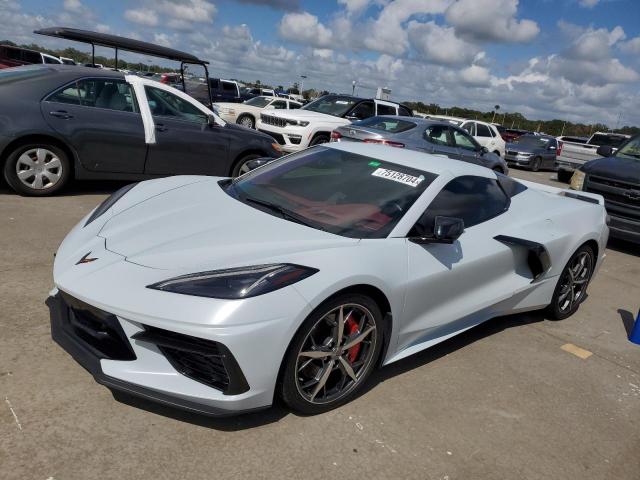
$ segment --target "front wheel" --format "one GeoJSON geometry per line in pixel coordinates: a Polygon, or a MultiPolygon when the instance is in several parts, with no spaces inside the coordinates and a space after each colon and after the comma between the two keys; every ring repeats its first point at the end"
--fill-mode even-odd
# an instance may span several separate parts
{"type": "Polygon", "coordinates": [[[330,137],[327,135],[322,134],[315,137],[314,137],[312,141],[310,142],[310,146],[312,146],[320,144],[327,143],[330,141],[330,137]]]}
{"type": "Polygon", "coordinates": [[[262,157],[257,154],[250,154],[243,157],[237,161],[233,168],[231,177],[236,177],[248,172],[251,170],[248,165],[250,161],[262,157]]]}
{"type": "Polygon", "coordinates": [[[314,311],[305,321],[295,336],[286,355],[281,380],[281,397],[291,408],[304,414],[316,414],[328,411],[352,400],[365,383],[374,368],[382,347],[382,314],[377,304],[369,297],[358,294],[349,294],[339,296],[326,302],[314,311]]]}
{"type": "Polygon", "coordinates": [[[542,162],[540,157],[537,157],[533,159],[531,163],[531,170],[534,172],[538,172],[541,167],[541,164],[542,162]]]}
{"type": "Polygon", "coordinates": [[[577,311],[581,303],[586,297],[587,288],[594,271],[596,261],[594,250],[585,244],[574,253],[561,273],[553,295],[551,303],[548,307],[548,312],[552,319],[561,320],[567,318],[577,311]]]}
{"type": "Polygon", "coordinates": [[[237,123],[238,124],[245,127],[252,129],[256,128],[255,127],[255,122],[252,116],[248,115],[243,115],[238,118],[237,123]]]}
{"type": "Polygon", "coordinates": [[[4,175],[9,185],[19,194],[27,196],[43,196],[50,195],[60,190],[68,182],[71,172],[70,160],[65,152],[56,146],[49,144],[44,143],[40,144],[30,144],[19,146],[9,154],[4,167],[4,175]]]}

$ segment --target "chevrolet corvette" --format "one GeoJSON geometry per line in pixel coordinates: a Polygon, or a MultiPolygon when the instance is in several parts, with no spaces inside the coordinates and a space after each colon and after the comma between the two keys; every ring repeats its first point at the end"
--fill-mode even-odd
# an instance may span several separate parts
{"type": "Polygon", "coordinates": [[[309,415],[325,412],[355,398],[375,368],[395,362],[497,316],[546,308],[547,318],[562,319],[572,315],[586,298],[588,284],[603,260],[609,230],[602,196],[518,181],[477,165],[418,152],[377,145],[346,142],[313,147],[277,160],[234,179],[199,176],[177,176],[131,184],[114,193],[76,225],[60,246],[54,262],[54,287],[48,300],[53,339],[104,386],[182,409],[212,415],[229,415],[268,407],[279,397],[292,409],[309,415]]]}

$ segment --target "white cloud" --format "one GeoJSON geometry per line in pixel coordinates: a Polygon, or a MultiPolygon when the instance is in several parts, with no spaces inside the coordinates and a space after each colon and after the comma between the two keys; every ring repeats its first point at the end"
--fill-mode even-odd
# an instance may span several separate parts
{"type": "MultiPolygon", "coordinates": [[[[608,58],[610,55],[610,47],[625,38],[625,31],[619,26],[617,26],[610,31],[605,28],[595,29],[590,28],[586,29],[576,36],[571,45],[564,54],[568,58],[594,61],[608,58]]],[[[579,33],[577,29],[574,29],[573,34],[579,33]]]]}
{"type": "Polygon", "coordinates": [[[278,30],[281,37],[297,43],[301,43],[311,45],[322,48],[332,46],[332,34],[331,30],[318,21],[318,17],[307,12],[301,12],[299,13],[288,13],[284,15],[278,27],[278,30]]]}
{"type": "Polygon", "coordinates": [[[138,24],[148,26],[157,26],[159,23],[159,18],[157,14],[153,10],[149,9],[133,9],[129,10],[126,10],[124,14],[125,19],[138,24]]]}
{"type": "Polygon", "coordinates": [[[158,11],[164,13],[170,19],[196,23],[211,23],[217,10],[215,5],[206,0],[160,0],[152,4],[158,11]]]}
{"type": "Polygon", "coordinates": [[[529,42],[537,36],[540,29],[535,21],[524,19],[520,20],[516,19],[518,0],[458,0],[448,8],[445,15],[448,23],[454,26],[458,35],[469,40],[506,42],[529,42]]]}
{"type": "Polygon", "coordinates": [[[370,4],[372,0],[338,0],[338,4],[343,5],[346,10],[349,14],[358,14],[364,11],[370,4]]]}
{"type": "Polygon", "coordinates": [[[488,86],[490,83],[491,77],[488,69],[484,67],[476,65],[471,65],[460,72],[461,79],[464,83],[468,85],[479,86],[488,86]]]}
{"type": "Polygon", "coordinates": [[[63,7],[65,10],[79,12],[83,9],[83,6],[80,0],[64,0],[63,7]]]}
{"type": "Polygon", "coordinates": [[[635,55],[640,55],[640,36],[638,36],[629,40],[625,42],[620,42],[617,47],[624,53],[635,55]]]}
{"type": "Polygon", "coordinates": [[[415,21],[411,21],[408,25],[408,32],[410,43],[425,59],[434,63],[446,65],[456,65],[469,64],[480,52],[478,47],[455,36],[455,32],[453,27],[442,27],[433,22],[422,23],[415,21]]]}
{"type": "Polygon", "coordinates": [[[579,0],[579,4],[583,7],[588,8],[592,8],[596,6],[599,2],[601,0],[579,0]]]}

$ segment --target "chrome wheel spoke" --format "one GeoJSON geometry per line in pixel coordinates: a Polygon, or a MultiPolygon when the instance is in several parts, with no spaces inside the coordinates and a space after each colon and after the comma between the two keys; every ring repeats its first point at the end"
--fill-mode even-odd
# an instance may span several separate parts
{"type": "Polygon", "coordinates": [[[344,371],[352,380],[356,381],[357,379],[356,375],[352,367],[347,360],[343,357],[339,357],[340,364],[344,371]]]}
{"type": "Polygon", "coordinates": [[[61,167],[61,163],[59,159],[57,157],[53,157],[50,161],[45,164],[45,169],[49,170],[53,169],[57,169],[61,167]]]}
{"type": "Polygon", "coordinates": [[[343,347],[344,350],[347,350],[360,343],[373,331],[375,330],[375,326],[370,326],[361,333],[357,335],[351,339],[347,341],[343,347]]]}
{"type": "Polygon", "coordinates": [[[315,359],[330,357],[333,353],[332,351],[315,350],[300,352],[298,357],[305,357],[315,359]]]}
{"type": "Polygon", "coordinates": [[[41,189],[44,187],[43,182],[43,178],[41,174],[37,174],[34,176],[34,180],[32,186],[36,189],[41,189]]]}
{"type": "Polygon", "coordinates": [[[311,395],[312,402],[323,387],[324,388],[327,381],[333,369],[334,363],[335,365],[335,360],[331,359],[325,368],[323,372],[318,381],[311,395]]]}
{"type": "Polygon", "coordinates": [[[345,320],[344,315],[344,306],[340,306],[337,322],[337,329],[336,334],[334,338],[334,344],[337,346],[341,345],[343,337],[345,320]]]}
{"type": "Polygon", "coordinates": [[[35,166],[35,162],[33,160],[30,155],[27,154],[30,152],[24,152],[18,159],[17,165],[21,165],[20,164],[26,165],[30,167],[34,167],[35,166]]]}
{"type": "Polygon", "coordinates": [[[33,176],[34,176],[34,171],[31,169],[27,170],[23,170],[17,173],[18,177],[22,180],[26,180],[33,176]]]}
{"type": "Polygon", "coordinates": [[[48,154],[50,154],[51,153],[47,150],[42,148],[38,148],[36,151],[37,162],[40,164],[44,164],[48,154]]]}

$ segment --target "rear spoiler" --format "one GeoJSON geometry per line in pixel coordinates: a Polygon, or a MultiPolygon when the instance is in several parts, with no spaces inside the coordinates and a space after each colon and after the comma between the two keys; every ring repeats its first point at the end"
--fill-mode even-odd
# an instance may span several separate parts
{"type": "Polygon", "coordinates": [[[563,189],[555,187],[534,182],[517,179],[518,182],[521,183],[529,188],[557,195],[584,201],[587,202],[604,206],[605,204],[604,199],[601,195],[588,192],[572,190],[570,189],[563,189]]]}

